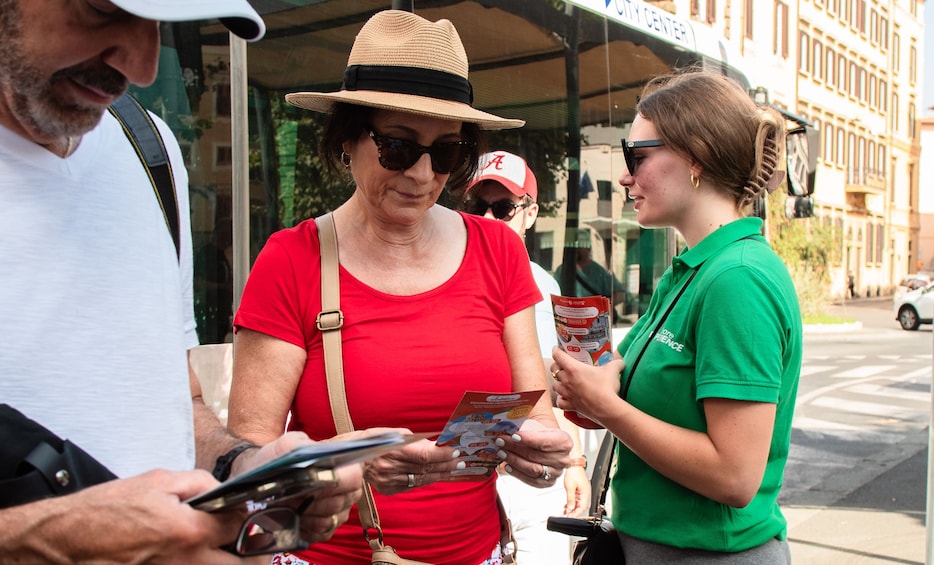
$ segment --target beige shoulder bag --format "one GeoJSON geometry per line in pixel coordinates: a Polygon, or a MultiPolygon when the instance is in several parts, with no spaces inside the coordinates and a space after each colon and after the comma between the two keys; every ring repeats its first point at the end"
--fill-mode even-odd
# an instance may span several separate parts
{"type": "MultiPolygon", "coordinates": [[[[329,399],[337,433],[346,433],[354,430],[347,403],[342,366],[342,351],[341,330],[344,315],[340,309],[339,268],[337,236],[332,214],[328,213],[316,219],[320,243],[322,311],[318,315],[316,321],[317,328],[322,334],[325,366],[329,399]]],[[[373,551],[371,565],[431,565],[425,563],[401,558],[391,546],[384,545],[379,519],[370,485],[364,482],[363,496],[357,503],[365,537],[373,551]],[[376,533],[375,539],[369,536],[374,529],[376,533]]],[[[501,544],[504,564],[515,564],[515,551],[516,545],[509,520],[506,515],[501,501],[497,497],[501,526],[501,544]]]]}

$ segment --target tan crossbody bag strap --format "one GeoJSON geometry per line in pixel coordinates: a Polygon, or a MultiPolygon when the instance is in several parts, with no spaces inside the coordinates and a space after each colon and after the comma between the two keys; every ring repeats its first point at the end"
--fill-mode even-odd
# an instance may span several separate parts
{"type": "MultiPolygon", "coordinates": [[[[343,322],[343,314],[340,308],[339,262],[336,229],[331,212],[316,219],[320,243],[322,312],[318,314],[316,325],[322,336],[328,393],[333,417],[338,434],[355,431],[347,403],[342,366],[342,350],[341,329],[343,322]]],[[[366,537],[374,550],[382,547],[382,534],[370,486],[365,483],[364,494],[358,503],[360,517],[366,537]],[[371,528],[376,530],[378,534],[377,538],[371,540],[368,535],[371,528]]]]}

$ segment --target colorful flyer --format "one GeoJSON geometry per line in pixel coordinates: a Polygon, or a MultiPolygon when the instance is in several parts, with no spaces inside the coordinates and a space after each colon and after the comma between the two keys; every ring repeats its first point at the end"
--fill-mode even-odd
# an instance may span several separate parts
{"type": "Polygon", "coordinates": [[[498,437],[509,436],[518,431],[545,390],[534,390],[514,393],[498,393],[467,391],[453,412],[436,442],[440,446],[454,446],[467,456],[461,458],[466,464],[466,468],[452,472],[452,480],[468,479],[480,475],[489,475],[500,462],[497,452],[501,449],[494,443],[498,437]]]}
{"type": "Polygon", "coordinates": [[[560,348],[579,361],[593,365],[602,365],[612,360],[613,354],[612,350],[610,320],[610,301],[604,296],[570,297],[551,295],[555,323],[560,348]]]}

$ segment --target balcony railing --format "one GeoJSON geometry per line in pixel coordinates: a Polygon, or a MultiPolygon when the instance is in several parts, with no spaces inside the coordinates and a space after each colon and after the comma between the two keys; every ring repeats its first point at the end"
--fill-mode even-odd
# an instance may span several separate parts
{"type": "Polygon", "coordinates": [[[852,168],[847,169],[846,180],[846,192],[857,192],[877,194],[884,194],[886,187],[886,178],[884,173],[870,168],[852,168]]]}

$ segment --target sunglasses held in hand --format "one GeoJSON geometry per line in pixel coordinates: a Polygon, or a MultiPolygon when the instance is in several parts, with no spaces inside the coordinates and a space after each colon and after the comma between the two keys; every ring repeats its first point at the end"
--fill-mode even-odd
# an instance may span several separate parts
{"type": "Polygon", "coordinates": [[[491,203],[479,198],[470,198],[465,205],[465,209],[468,213],[481,216],[485,215],[488,209],[492,211],[494,217],[499,220],[508,221],[512,219],[519,209],[525,209],[532,203],[526,199],[520,203],[516,203],[508,199],[501,199],[491,203]]]}
{"type": "Polygon", "coordinates": [[[298,551],[309,548],[309,544],[300,537],[300,519],[302,514],[315,498],[309,497],[296,508],[285,506],[274,506],[265,508],[250,515],[245,519],[235,543],[222,547],[226,551],[239,556],[251,556],[274,553],[298,551]]]}
{"type": "Polygon", "coordinates": [[[409,140],[380,135],[370,127],[366,131],[377,146],[379,163],[383,168],[394,171],[407,170],[416,164],[423,154],[428,153],[431,159],[432,169],[438,174],[449,174],[457,170],[465,164],[469,154],[466,150],[475,144],[470,141],[439,142],[426,147],[409,140]]]}

